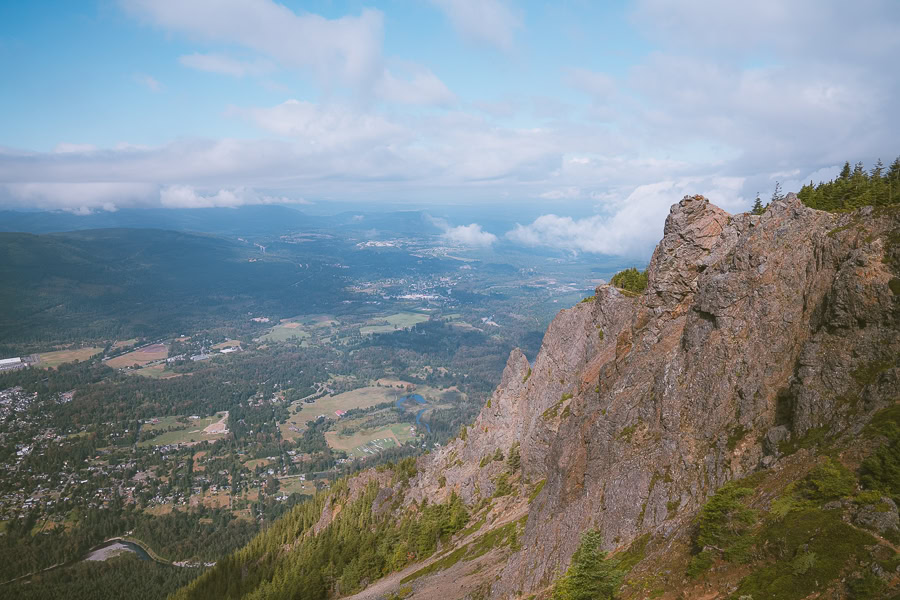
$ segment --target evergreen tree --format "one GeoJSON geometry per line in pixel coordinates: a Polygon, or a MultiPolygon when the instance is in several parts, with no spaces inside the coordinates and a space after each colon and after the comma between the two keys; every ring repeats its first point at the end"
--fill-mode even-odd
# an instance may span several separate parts
{"type": "Polygon", "coordinates": [[[614,561],[606,560],[606,553],[601,550],[602,537],[599,531],[591,530],[583,533],[580,545],[573,556],[570,566],[565,575],[558,581],[553,591],[552,600],[613,600],[626,574],[619,569],[614,561]]]}
{"type": "Polygon", "coordinates": [[[511,448],[508,456],[507,463],[510,472],[514,473],[519,470],[520,466],[520,460],[519,443],[515,442],[511,448]]]}
{"type": "Polygon", "coordinates": [[[782,188],[780,182],[776,181],[774,190],[771,198],[771,202],[775,202],[783,200],[785,196],[782,191],[782,188]]]}
{"type": "Polygon", "coordinates": [[[766,211],[758,192],[750,212],[754,215],[761,215],[766,211]]]}
{"type": "Polygon", "coordinates": [[[839,176],[834,180],[816,185],[811,182],[800,190],[798,196],[804,204],[813,208],[830,211],[851,210],[864,206],[879,206],[892,205],[900,202],[900,157],[891,164],[885,173],[884,164],[879,160],[870,171],[866,171],[862,163],[857,163],[851,172],[848,162],[846,163],[839,176]]]}
{"type": "Polygon", "coordinates": [[[848,180],[851,175],[851,170],[850,166],[849,161],[847,161],[840,172],[839,179],[844,180],[848,180]]]}

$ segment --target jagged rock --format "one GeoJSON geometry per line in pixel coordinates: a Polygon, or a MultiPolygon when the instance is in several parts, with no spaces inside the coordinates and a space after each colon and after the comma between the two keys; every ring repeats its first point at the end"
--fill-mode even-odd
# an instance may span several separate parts
{"type": "Polygon", "coordinates": [[[560,312],[549,328],[532,366],[518,350],[511,353],[499,387],[463,439],[419,460],[420,473],[411,483],[405,502],[441,501],[454,490],[469,504],[491,495],[494,479],[504,466],[494,461],[479,468],[481,458],[519,442],[524,474],[532,481],[546,480],[546,485],[531,505],[521,550],[512,555],[491,590],[491,597],[508,598],[543,590],[567,564],[583,531],[594,526],[603,531],[605,550],[624,547],[644,533],[666,536],[689,520],[710,494],[728,481],[775,462],[781,441],[802,439],[813,428],[825,428],[831,436],[858,431],[866,417],[893,400],[900,383],[897,300],[888,283],[897,276],[886,257],[898,253],[881,239],[898,227],[898,215],[873,211],[836,215],[807,208],[792,193],[759,216],[729,215],[700,196],[688,196],[671,208],[663,238],[651,258],[647,291],[637,298],[601,285],[594,300],[560,312]]]}
{"type": "Polygon", "coordinates": [[[763,447],[763,450],[766,455],[774,455],[776,456],[780,454],[779,448],[779,444],[787,440],[790,436],[790,431],[786,426],[780,425],[768,430],[765,435],[763,447]]]}
{"type": "Polygon", "coordinates": [[[869,504],[861,506],[855,516],[855,521],[859,524],[882,533],[892,530],[896,530],[900,529],[900,514],[898,514],[898,508],[894,501],[887,497],[882,497],[879,503],[873,504],[869,504]]]}

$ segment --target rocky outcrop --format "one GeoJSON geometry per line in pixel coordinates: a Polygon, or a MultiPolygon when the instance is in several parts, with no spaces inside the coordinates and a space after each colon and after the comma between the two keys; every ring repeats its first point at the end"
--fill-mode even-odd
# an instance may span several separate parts
{"type": "Polygon", "coordinates": [[[594,299],[561,312],[550,326],[533,365],[517,350],[510,355],[501,384],[465,436],[420,459],[420,471],[407,493],[405,502],[440,501],[455,490],[470,505],[490,496],[503,465],[483,458],[519,442],[524,480],[547,482],[530,506],[522,548],[512,555],[491,590],[492,597],[512,597],[544,589],[568,562],[585,528],[602,529],[606,550],[625,546],[642,534],[671,535],[725,482],[778,462],[783,447],[821,429],[834,436],[854,434],[874,411],[893,401],[899,388],[898,298],[890,285],[897,277],[898,214],[868,209],[840,216],[807,208],[792,194],[759,216],[728,214],[699,196],[687,197],[672,207],[662,239],[650,262],[648,289],[635,298],[607,285],[598,288],[594,299]]]}

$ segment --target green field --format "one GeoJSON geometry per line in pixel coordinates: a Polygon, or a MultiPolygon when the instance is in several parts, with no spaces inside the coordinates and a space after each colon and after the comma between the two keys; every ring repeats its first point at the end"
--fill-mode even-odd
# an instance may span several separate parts
{"type": "Polygon", "coordinates": [[[364,335],[380,333],[386,333],[409,328],[415,325],[429,320],[429,315],[413,312],[401,312],[382,318],[372,319],[364,326],[360,328],[360,334],[364,335]]]}
{"type": "Polygon", "coordinates": [[[184,428],[192,426],[195,422],[187,419],[187,416],[177,415],[172,416],[158,417],[158,423],[146,423],[142,425],[142,430],[147,431],[153,431],[158,430],[163,431],[169,428],[175,427],[178,428],[184,428]]]}
{"type": "Polygon", "coordinates": [[[84,361],[101,352],[104,348],[96,347],[83,348],[50,352],[39,354],[40,361],[39,367],[54,368],[62,364],[75,361],[84,361]]]}
{"type": "Polygon", "coordinates": [[[320,415],[324,414],[327,418],[336,419],[335,410],[349,410],[355,408],[367,408],[383,402],[393,402],[403,393],[400,389],[384,387],[368,386],[333,396],[323,396],[312,403],[294,402],[291,408],[292,414],[286,423],[279,426],[284,438],[291,439],[298,437],[300,433],[290,430],[291,425],[303,431],[307,421],[316,419],[320,415]]]}
{"type": "Polygon", "coordinates": [[[316,491],[315,484],[311,481],[301,481],[299,477],[290,477],[288,478],[280,478],[280,491],[289,495],[293,493],[297,493],[309,495],[314,495],[316,491]]]}
{"type": "Polygon", "coordinates": [[[227,416],[227,412],[220,412],[215,415],[198,419],[191,419],[187,425],[179,420],[178,416],[167,417],[161,418],[157,424],[146,424],[142,426],[146,430],[159,430],[164,432],[151,439],[139,443],[138,446],[144,447],[207,441],[212,441],[224,437],[225,433],[205,433],[204,429],[208,426],[221,421],[227,416]],[[169,427],[180,427],[173,431],[163,431],[169,427]]]}
{"type": "Polygon", "coordinates": [[[414,438],[410,431],[410,424],[399,423],[388,426],[358,431],[349,436],[344,436],[334,432],[326,432],[325,438],[331,448],[347,452],[350,457],[361,457],[375,453],[386,448],[398,446],[414,438]]]}
{"type": "Polygon", "coordinates": [[[275,326],[269,332],[258,338],[258,341],[284,342],[293,340],[300,341],[310,337],[310,333],[304,329],[300,323],[294,322],[287,322],[275,326]]]}

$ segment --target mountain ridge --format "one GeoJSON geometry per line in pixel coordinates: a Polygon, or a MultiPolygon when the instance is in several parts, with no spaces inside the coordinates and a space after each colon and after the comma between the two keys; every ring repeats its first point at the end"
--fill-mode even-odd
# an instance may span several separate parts
{"type": "MultiPolygon", "coordinates": [[[[470,428],[446,446],[418,459],[415,476],[386,484],[371,472],[350,483],[355,490],[370,482],[381,490],[371,511],[383,510],[389,500],[397,518],[460,498],[485,527],[482,539],[516,522],[514,541],[493,549],[494,569],[481,562],[471,574],[447,557],[484,560],[471,552],[473,532],[441,536],[439,556],[417,579],[397,580],[394,593],[409,598],[515,597],[549,593],[571,562],[585,531],[602,532],[598,550],[634,553],[629,568],[646,569],[644,555],[660,557],[677,546],[685,562],[695,550],[695,516],[729,483],[761,471],[775,480],[780,472],[793,473],[794,480],[780,481],[779,494],[816,469],[816,440],[827,440],[847,450],[873,416],[894,405],[900,384],[897,272],[900,259],[897,210],[864,208],[851,213],[836,214],[810,209],[791,194],[760,215],[729,215],[700,196],[687,196],[673,207],[648,270],[648,288],[639,296],[605,285],[592,298],[560,313],[549,327],[533,365],[516,349],[511,353],[499,387],[470,428]],[[509,455],[519,456],[520,468],[511,467],[509,455]]],[[[649,573],[660,586],[658,596],[676,598],[693,584],[685,575],[649,573]]],[[[347,501],[336,495],[327,500],[315,531],[321,532],[336,520],[347,501]]],[[[730,596],[747,572],[738,572],[709,598],[730,596]]],[[[645,598],[647,588],[631,585],[623,594],[645,598]]]]}

